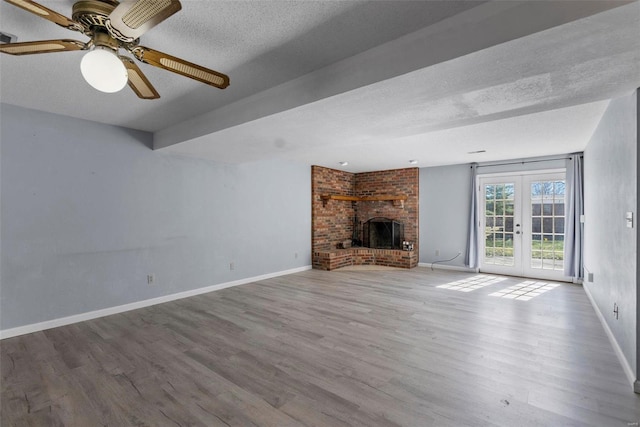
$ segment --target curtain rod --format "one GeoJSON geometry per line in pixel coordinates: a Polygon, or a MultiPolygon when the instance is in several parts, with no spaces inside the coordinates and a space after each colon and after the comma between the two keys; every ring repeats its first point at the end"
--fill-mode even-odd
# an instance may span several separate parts
{"type": "MultiPolygon", "coordinates": [[[[529,160],[514,162],[503,163],[489,164],[481,165],[477,165],[477,168],[484,167],[500,166],[511,165],[516,165],[521,164],[523,165],[527,163],[533,163],[544,162],[560,160],[570,160],[572,159],[571,155],[570,157],[554,158],[538,160],[529,160]]],[[[584,155],[580,155],[581,158],[584,155]]]]}

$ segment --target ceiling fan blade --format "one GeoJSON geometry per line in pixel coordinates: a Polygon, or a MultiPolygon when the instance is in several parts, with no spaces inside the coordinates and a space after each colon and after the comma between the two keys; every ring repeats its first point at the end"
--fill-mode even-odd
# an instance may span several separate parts
{"type": "Polygon", "coordinates": [[[31,0],[4,0],[13,5],[35,14],[43,18],[53,22],[63,27],[73,30],[83,32],[84,28],[78,23],[66,17],[31,0]]]}
{"type": "Polygon", "coordinates": [[[124,56],[119,56],[127,70],[128,76],[128,83],[130,87],[136,94],[139,98],[146,99],[156,99],[161,98],[159,94],[139,68],[133,60],[124,56]]]}
{"type": "Polygon", "coordinates": [[[137,59],[143,62],[190,78],[215,87],[222,89],[226,88],[229,84],[229,76],[187,61],[152,49],[142,46],[137,46],[130,50],[137,59]]]}
{"type": "Polygon", "coordinates": [[[134,40],[138,38],[147,31],[180,10],[181,10],[181,3],[177,0],[124,0],[109,15],[111,30],[123,39],[134,40]]]}
{"type": "Polygon", "coordinates": [[[62,39],[58,40],[50,40],[14,43],[0,44],[0,52],[15,55],[23,55],[47,53],[55,52],[83,50],[87,48],[86,44],[79,41],[67,39],[62,39]]]}

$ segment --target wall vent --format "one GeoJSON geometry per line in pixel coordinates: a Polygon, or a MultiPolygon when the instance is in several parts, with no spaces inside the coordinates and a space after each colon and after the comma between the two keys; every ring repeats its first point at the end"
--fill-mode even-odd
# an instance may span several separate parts
{"type": "Polygon", "coordinates": [[[12,43],[17,41],[17,36],[3,32],[0,32],[0,44],[12,43]]]}

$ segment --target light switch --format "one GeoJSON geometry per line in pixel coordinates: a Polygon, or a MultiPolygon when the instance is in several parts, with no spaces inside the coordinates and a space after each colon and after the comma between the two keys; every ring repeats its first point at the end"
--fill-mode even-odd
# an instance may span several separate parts
{"type": "Polygon", "coordinates": [[[629,228],[633,228],[633,212],[626,212],[625,218],[626,220],[626,227],[629,228]]]}

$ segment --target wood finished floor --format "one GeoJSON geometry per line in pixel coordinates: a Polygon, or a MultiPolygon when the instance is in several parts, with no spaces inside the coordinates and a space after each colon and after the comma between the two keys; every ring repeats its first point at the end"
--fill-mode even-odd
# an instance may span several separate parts
{"type": "Polygon", "coordinates": [[[267,280],[121,314],[1,341],[1,426],[230,426],[485,426],[629,426],[640,421],[640,399],[633,392],[582,287],[563,283],[527,301],[489,295],[524,281],[509,277],[468,292],[437,287],[461,280],[468,282],[473,274],[417,268],[409,271],[310,271],[267,280]]]}

